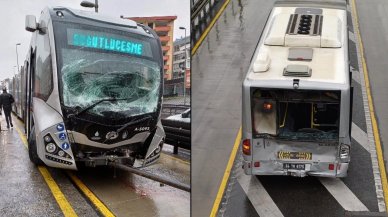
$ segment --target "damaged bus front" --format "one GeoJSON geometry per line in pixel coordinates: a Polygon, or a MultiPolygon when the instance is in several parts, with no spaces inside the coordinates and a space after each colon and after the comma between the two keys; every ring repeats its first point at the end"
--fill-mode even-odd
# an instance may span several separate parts
{"type": "Polygon", "coordinates": [[[64,8],[51,8],[43,11],[39,23],[34,26],[34,17],[27,17],[26,29],[33,32],[30,52],[27,59],[28,75],[27,102],[30,107],[27,124],[31,160],[35,163],[43,162],[48,166],[72,169],[76,169],[76,163],[83,163],[89,166],[106,165],[110,160],[136,167],[144,166],[154,162],[159,157],[165,135],[160,120],[161,105],[162,101],[163,69],[162,53],[159,38],[150,28],[136,23],[130,20],[108,18],[92,13],[64,8]]]}

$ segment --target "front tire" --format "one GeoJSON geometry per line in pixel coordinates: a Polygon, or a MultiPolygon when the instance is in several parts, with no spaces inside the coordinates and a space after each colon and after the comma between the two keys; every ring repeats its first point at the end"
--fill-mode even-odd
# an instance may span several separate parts
{"type": "Polygon", "coordinates": [[[40,165],[44,165],[43,161],[40,159],[37,153],[36,140],[35,134],[35,130],[34,125],[31,130],[30,134],[28,138],[28,147],[29,157],[31,162],[38,166],[40,165]]]}

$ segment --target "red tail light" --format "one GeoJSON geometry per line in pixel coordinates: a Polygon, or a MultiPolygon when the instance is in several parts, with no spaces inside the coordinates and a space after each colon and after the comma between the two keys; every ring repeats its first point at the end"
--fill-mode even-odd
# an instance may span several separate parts
{"type": "Polygon", "coordinates": [[[259,162],[254,162],[254,167],[260,167],[260,162],[258,161],[259,162]]]}
{"type": "Polygon", "coordinates": [[[251,155],[251,146],[250,141],[249,139],[245,139],[244,141],[243,139],[243,145],[242,150],[245,155],[251,155]]]}
{"type": "Polygon", "coordinates": [[[334,164],[329,164],[328,170],[329,169],[330,170],[334,170],[334,164]]]}

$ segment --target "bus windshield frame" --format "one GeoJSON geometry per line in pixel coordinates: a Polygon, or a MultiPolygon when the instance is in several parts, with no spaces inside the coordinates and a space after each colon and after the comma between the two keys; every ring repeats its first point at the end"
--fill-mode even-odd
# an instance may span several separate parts
{"type": "Polygon", "coordinates": [[[111,116],[114,112],[120,117],[130,117],[152,113],[157,111],[160,103],[160,95],[162,94],[163,74],[163,69],[161,60],[160,45],[156,39],[152,37],[112,28],[102,28],[97,26],[70,22],[53,21],[57,65],[58,85],[61,105],[68,109],[79,111],[102,100],[103,101],[92,108],[88,109],[88,113],[99,116],[111,116]],[[103,47],[98,48],[86,45],[78,42],[78,44],[71,43],[70,34],[75,34],[75,32],[86,33],[91,32],[109,37],[110,36],[120,39],[122,43],[131,41],[143,45],[144,55],[135,47],[134,52],[120,48],[116,49],[107,49],[103,47]]]}

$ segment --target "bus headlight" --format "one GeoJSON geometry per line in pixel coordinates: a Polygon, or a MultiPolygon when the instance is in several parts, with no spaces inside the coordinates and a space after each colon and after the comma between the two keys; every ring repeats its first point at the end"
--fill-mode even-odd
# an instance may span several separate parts
{"type": "Polygon", "coordinates": [[[349,145],[342,144],[340,147],[339,153],[340,159],[344,161],[348,161],[350,157],[350,149],[349,145]]]}
{"type": "Polygon", "coordinates": [[[46,146],[46,151],[49,153],[54,153],[56,149],[56,145],[53,143],[48,143],[46,146]]]}
{"type": "Polygon", "coordinates": [[[49,135],[45,135],[47,136],[44,136],[44,141],[48,143],[52,141],[52,139],[49,135]]]}
{"type": "Polygon", "coordinates": [[[65,152],[63,150],[59,150],[58,153],[58,154],[60,157],[64,157],[65,156],[65,152]]]}

